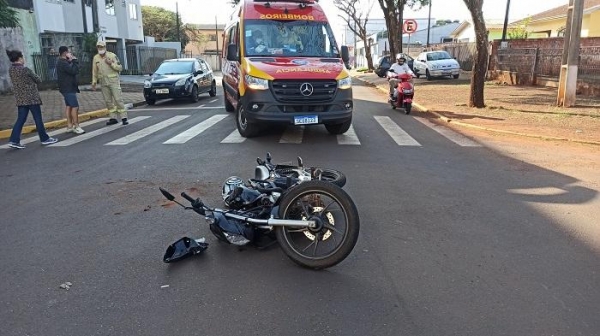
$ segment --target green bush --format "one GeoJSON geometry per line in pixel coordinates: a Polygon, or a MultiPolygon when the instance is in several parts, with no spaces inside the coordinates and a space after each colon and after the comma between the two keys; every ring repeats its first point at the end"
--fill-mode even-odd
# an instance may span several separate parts
{"type": "Polygon", "coordinates": [[[0,28],[12,28],[19,27],[17,12],[13,8],[8,7],[8,3],[4,0],[0,0],[0,28]]]}

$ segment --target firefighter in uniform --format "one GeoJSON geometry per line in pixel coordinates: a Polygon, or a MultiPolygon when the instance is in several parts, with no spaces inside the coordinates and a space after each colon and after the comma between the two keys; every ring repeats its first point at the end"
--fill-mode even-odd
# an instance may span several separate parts
{"type": "Polygon", "coordinates": [[[128,125],[127,115],[122,97],[119,74],[122,69],[122,66],[117,56],[113,53],[106,50],[106,43],[98,40],[97,45],[98,54],[93,57],[92,66],[92,89],[96,90],[96,83],[100,83],[106,106],[109,112],[110,120],[105,124],[112,125],[118,124],[117,117],[120,117],[123,125],[128,125]]]}

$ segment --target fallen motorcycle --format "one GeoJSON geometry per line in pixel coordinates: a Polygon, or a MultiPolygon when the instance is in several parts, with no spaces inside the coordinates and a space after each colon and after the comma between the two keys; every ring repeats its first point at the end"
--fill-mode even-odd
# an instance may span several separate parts
{"type": "Polygon", "coordinates": [[[285,181],[285,177],[290,177],[293,179],[299,179],[300,181],[321,180],[335,184],[340,187],[344,186],[346,182],[346,176],[340,171],[333,169],[314,167],[305,167],[301,157],[297,157],[298,165],[278,164],[272,163],[272,157],[270,153],[267,153],[265,161],[260,158],[257,158],[258,165],[255,169],[255,179],[263,180],[272,179],[276,185],[281,186],[282,181],[285,181]]]}
{"type": "MultiPolygon", "coordinates": [[[[182,191],[181,196],[191,203],[188,207],[176,201],[174,196],[161,187],[160,192],[170,201],[174,202],[205,217],[211,231],[220,241],[236,245],[244,245],[257,243],[264,237],[273,236],[287,256],[296,263],[307,268],[320,269],[331,267],[342,261],[350,254],[358,239],[360,222],[357,209],[349,195],[341,188],[332,183],[317,180],[301,181],[297,179],[292,183],[292,178],[287,176],[287,188],[276,186],[274,182],[268,180],[250,179],[248,183],[237,185],[227,192],[225,203],[230,209],[210,208],[198,198],[194,199],[182,191]]],[[[184,257],[202,252],[208,247],[204,242],[185,237],[169,247],[163,261],[168,262],[179,260],[184,257]]]]}

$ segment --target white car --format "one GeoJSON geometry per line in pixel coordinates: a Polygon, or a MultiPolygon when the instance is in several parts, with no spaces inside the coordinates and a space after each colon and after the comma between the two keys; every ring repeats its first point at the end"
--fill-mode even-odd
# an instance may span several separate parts
{"type": "Polygon", "coordinates": [[[431,51],[429,52],[422,52],[414,61],[413,67],[417,77],[419,77],[424,74],[429,81],[433,77],[451,76],[455,79],[458,79],[460,74],[460,65],[447,51],[431,51]]]}

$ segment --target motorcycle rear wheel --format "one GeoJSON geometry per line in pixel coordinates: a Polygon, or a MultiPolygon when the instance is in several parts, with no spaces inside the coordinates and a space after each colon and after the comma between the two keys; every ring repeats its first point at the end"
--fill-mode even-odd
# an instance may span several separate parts
{"type": "Polygon", "coordinates": [[[293,261],[301,266],[313,269],[322,269],[334,266],[344,260],[352,251],[358,239],[360,222],[358,212],[355,205],[349,195],[342,189],[331,183],[315,180],[302,183],[285,193],[279,206],[279,218],[284,219],[305,219],[317,221],[319,227],[311,229],[307,228],[277,227],[275,233],[280,246],[284,253],[293,261]]]}

